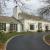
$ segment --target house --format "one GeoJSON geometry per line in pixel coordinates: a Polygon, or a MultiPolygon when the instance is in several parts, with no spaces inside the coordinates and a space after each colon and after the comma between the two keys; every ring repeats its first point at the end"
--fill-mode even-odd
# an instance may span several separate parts
{"type": "Polygon", "coordinates": [[[39,29],[40,31],[43,30],[41,31],[50,30],[50,21],[47,20],[42,18],[39,16],[34,16],[30,14],[30,15],[21,11],[18,11],[18,7],[17,10],[12,17],[4,16],[0,16],[0,31],[4,31],[6,33],[11,31],[14,32],[12,31],[21,32],[28,32],[26,31],[37,32],[39,29]]]}
{"type": "Polygon", "coordinates": [[[34,16],[30,15],[27,14],[22,12],[23,13],[19,13],[18,15],[18,19],[22,22],[23,26],[22,30],[23,28],[23,31],[28,32],[26,31],[37,32],[39,30],[45,31],[46,30],[50,30],[50,21],[49,21],[38,16],[34,16]]]}
{"type": "Polygon", "coordinates": [[[4,31],[6,33],[12,31],[14,31],[21,32],[22,30],[18,28],[22,28],[20,26],[22,25],[20,21],[18,20],[15,19],[17,18],[5,16],[0,16],[0,31],[4,31]]]}
{"type": "Polygon", "coordinates": [[[12,32],[16,31],[17,32],[28,32],[26,31],[37,32],[39,30],[45,31],[46,30],[50,30],[50,21],[49,21],[45,19],[40,18],[42,17],[29,15],[28,14],[21,12],[23,13],[19,13],[18,15],[18,19],[14,17],[2,16],[0,16],[0,31],[4,31],[5,33],[9,32],[13,31],[12,32]]]}

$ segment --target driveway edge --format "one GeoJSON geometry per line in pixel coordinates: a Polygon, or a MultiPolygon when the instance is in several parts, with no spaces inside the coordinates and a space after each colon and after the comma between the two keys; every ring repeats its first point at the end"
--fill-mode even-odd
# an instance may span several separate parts
{"type": "MultiPolygon", "coordinates": [[[[7,40],[5,44],[4,50],[6,50],[7,45],[9,41],[17,36],[22,36],[20,35],[16,35],[12,37],[7,40]]],[[[23,33],[22,35],[24,35],[23,33]]]]}

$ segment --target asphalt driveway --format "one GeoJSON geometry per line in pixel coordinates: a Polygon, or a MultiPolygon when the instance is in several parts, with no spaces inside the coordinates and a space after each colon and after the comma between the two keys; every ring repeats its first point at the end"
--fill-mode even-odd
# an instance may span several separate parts
{"type": "Polygon", "coordinates": [[[49,34],[50,32],[40,32],[38,33],[34,33],[30,35],[26,35],[22,36],[24,35],[20,36],[17,36],[10,41],[7,45],[7,46],[6,50],[50,50],[50,46],[46,45],[43,41],[42,37],[44,36],[42,35],[49,34]]]}

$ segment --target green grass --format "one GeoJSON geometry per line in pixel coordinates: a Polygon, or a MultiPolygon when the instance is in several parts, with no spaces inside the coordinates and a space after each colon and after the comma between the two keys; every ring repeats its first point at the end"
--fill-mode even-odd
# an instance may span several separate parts
{"type": "Polygon", "coordinates": [[[20,35],[25,35],[32,34],[32,32],[10,32],[5,34],[5,33],[0,32],[0,43],[4,43],[10,38],[14,36],[18,35],[22,36],[20,35]]]}

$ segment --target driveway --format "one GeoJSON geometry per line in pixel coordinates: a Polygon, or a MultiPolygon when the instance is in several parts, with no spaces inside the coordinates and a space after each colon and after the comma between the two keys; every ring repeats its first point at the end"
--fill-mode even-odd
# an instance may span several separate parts
{"type": "Polygon", "coordinates": [[[30,35],[26,35],[22,36],[24,35],[20,36],[17,36],[10,41],[9,42],[7,45],[7,46],[6,50],[50,50],[50,46],[46,45],[43,41],[42,37],[44,36],[42,35],[49,34],[50,32],[40,32],[38,33],[34,33],[30,35]]]}

